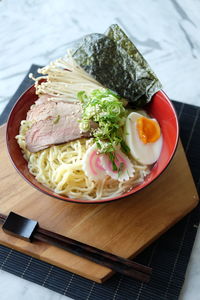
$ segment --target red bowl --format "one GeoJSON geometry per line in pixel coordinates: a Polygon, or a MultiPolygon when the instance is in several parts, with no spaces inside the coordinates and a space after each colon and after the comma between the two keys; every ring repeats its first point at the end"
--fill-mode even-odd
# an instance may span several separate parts
{"type": "Polygon", "coordinates": [[[114,198],[94,200],[88,200],[74,199],[61,195],[57,194],[48,188],[39,183],[32,174],[29,173],[27,162],[23,157],[21,150],[15,138],[15,136],[19,133],[20,121],[26,119],[26,114],[30,107],[37,99],[34,86],[32,86],[18,99],[10,114],[7,124],[6,136],[7,144],[7,148],[11,159],[16,169],[25,180],[40,191],[48,195],[61,200],[79,203],[102,203],[111,201],[128,196],[137,192],[147,186],[157,178],[166,168],[172,159],[177,146],[179,133],[179,129],[177,117],[174,109],[169,99],[163,91],[157,92],[153,97],[151,102],[145,108],[150,115],[157,119],[161,127],[163,138],[163,144],[161,153],[159,159],[154,165],[150,173],[141,184],[133,188],[132,190],[114,198]]]}

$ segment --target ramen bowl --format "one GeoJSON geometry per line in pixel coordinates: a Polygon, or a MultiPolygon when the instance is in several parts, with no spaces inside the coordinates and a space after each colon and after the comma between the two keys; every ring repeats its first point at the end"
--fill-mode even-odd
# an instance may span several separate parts
{"type": "Polygon", "coordinates": [[[7,123],[6,136],[7,146],[8,152],[14,166],[20,175],[30,184],[41,192],[61,200],[76,203],[103,203],[112,201],[132,195],[148,186],[162,174],[169,164],[172,159],[177,147],[179,133],[179,129],[177,117],[175,111],[171,102],[165,93],[162,91],[157,92],[153,97],[150,103],[144,108],[152,117],[156,118],[160,125],[163,138],[163,143],[161,153],[158,160],[153,166],[149,175],[144,180],[142,183],[134,187],[127,192],[112,198],[93,200],[87,200],[70,198],[56,193],[47,187],[38,182],[35,178],[29,171],[27,161],[24,159],[23,154],[19,146],[15,137],[18,135],[21,121],[26,119],[27,112],[37,99],[34,86],[31,86],[17,101],[11,112],[7,123]]]}

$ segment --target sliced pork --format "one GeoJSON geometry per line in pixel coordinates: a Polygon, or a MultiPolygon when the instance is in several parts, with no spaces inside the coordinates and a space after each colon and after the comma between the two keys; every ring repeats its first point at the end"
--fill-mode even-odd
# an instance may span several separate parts
{"type": "MultiPolygon", "coordinates": [[[[79,126],[82,114],[82,108],[80,103],[55,102],[48,100],[48,96],[44,95],[45,96],[41,96],[31,108],[27,114],[26,120],[33,122],[32,127],[27,131],[26,135],[26,139],[27,149],[31,152],[36,152],[43,149],[47,148],[52,145],[59,144],[75,140],[84,137],[89,137],[91,133],[81,133],[79,126]]],[[[97,128],[97,124],[91,121],[91,128],[97,128]]]]}
{"type": "Polygon", "coordinates": [[[47,102],[40,103],[36,105],[32,106],[32,107],[27,114],[27,118],[25,118],[29,121],[37,122],[41,120],[44,120],[50,117],[67,116],[73,115],[77,117],[77,119],[81,119],[81,106],[80,104],[70,103],[58,102],[58,103],[51,101],[45,101],[47,102]]]}
{"type": "Polygon", "coordinates": [[[50,97],[50,96],[46,94],[44,95],[39,96],[39,97],[35,102],[36,106],[38,104],[41,104],[47,102],[50,97]]]}
{"type": "Polygon", "coordinates": [[[47,148],[52,145],[59,144],[66,142],[72,141],[84,137],[90,137],[90,132],[85,133],[81,133],[79,127],[79,123],[77,117],[72,115],[71,116],[67,116],[57,117],[51,117],[47,119],[38,121],[39,122],[34,123],[32,127],[27,131],[26,136],[26,141],[27,147],[30,152],[36,152],[47,148]]]}

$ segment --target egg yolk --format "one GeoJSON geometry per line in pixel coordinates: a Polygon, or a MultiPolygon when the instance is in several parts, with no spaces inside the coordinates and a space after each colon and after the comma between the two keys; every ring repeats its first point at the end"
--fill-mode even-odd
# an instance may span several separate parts
{"type": "Polygon", "coordinates": [[[158,140],[161,134],[160,127],[157,121],[155,120],[149,119],[145,117],[142,117],[137,119],[137,129],[139,136],[140,140],[145,144],[148,143],[152,143],[158,140]]]}

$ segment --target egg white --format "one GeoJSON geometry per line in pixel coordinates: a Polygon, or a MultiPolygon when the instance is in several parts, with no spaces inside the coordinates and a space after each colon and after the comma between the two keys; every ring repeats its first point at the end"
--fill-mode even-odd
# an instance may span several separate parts
{"type": "Polygon", "coordinates": [[[136,160],[140,163],[146,165],[150,165],[156,162],[158,159],[160,155],[163,141],[162,134],[158,140],[152,143],[150,143],[144,144],[139,137],[138,131],[137,128],[137,119],[138,119],[144,116],[140,114],[135,112],[131,112],[128,116],[126,120],[125,127],[125,140],[130,149],[131,154],[135,160],[136,160]]]}

